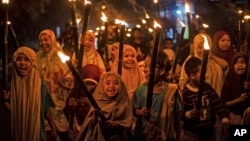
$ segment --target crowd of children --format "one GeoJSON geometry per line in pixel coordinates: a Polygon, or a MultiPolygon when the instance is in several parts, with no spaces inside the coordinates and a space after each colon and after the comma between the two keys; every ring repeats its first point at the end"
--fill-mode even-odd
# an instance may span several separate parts
{"type": "MultiPolygon", "coordinates": [[[[249,96],[250,86],[248,70],[249,55],[242,52],[233,52],[229,34],[225,31],[217,31],[212,38],[207,33],[199,33],[194,38],[190,54],[183,62],[177,61],[178,68],[175,72],[171,71],[175,60],[181,59],[175,54],[173,39],[168,38],[163,41],[163,47],[158,51],[157,58],[152,58],[152,45],[144,40],[140,29],[134,28],[133,37],[124,44],[122,60],[118,59],[119,43],[113,41],[109,48],[108,60],[103,59],[104,54],[100,54],[95,46],[95,35],[90,30],[86,34],[85,39],[81,38],[81,44],[84,48],[80,73],[86,85],[88,90],[79,85],[69,67],[61,59],[57,54],[64,51],[56,40],[54,32],[48,29],[42,30],[38,36],[40,47],[37,53],[29,47],[19,47],[13,55],[13,70],[10,89],[1,91],[1,101],[10,112],[11,124],[11,141],[52,141],[56,140],[65,141],[182,141],[227,141],[229,126],[250,124],[250,100],[249,96]],[[204,42],[208,42],[210,49],[206,69],[202,69],[204,53],[204,42]],[[90,92],[100,109],[95,109],[85,92],[90,92]],[[206,70],[204,82],[200,80],[202,70],[206,70]],[[121,74],[118,74],[119,61],[122,61],[121,74]],[[152,99],[148,99],[150,94],[148,86],[152,86],[152,99]],[[150,71],[150,66],[155,63],[155,72],[150,71]],[[154,81],[150,83],[149,78],[154,74],[154,81]]],[[[79,63],[78,54],[72,54],[70,62],[76,67],[79,63]]]]}

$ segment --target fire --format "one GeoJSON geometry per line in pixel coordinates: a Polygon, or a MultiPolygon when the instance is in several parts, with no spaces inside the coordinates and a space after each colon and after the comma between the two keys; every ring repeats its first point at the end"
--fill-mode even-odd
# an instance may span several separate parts
{"type": "Polygon", "coordinates": [[[181,25],[183,27],[187,26],[178,18],[177,20],[181,25]]]}
{"type": "Polygon", "coordinates": [[[126,22],[118,19],[115,19],[115,24],[119,24],[124,25],[126,24],[126,22]]]}
{"type": "Polygon", "coordinates": [[[69,60],[70,60],[70,57],[64,54],[63,52],[59,51],[57,53],[62,62],[64,63],[69,60]]]}
{"type": "Polygon", "coordinates": [[[107,22],[107,17],[102,11],[102,15],[101,19],[103,22],[107,22]]]}
{"type": "Polygon", "coordinates": [[[210,49],[207,39],[205,35],[202,35],[204,39],[204,48],[205,50],[209,50],[210,49]]]}
{"type": "Polygon", "coordinates": [[[155,21],[154,22],[154,28],[161,28],[161,25],[155,21]]]}
{"type": "Polygon", "coordinates": [[[85,5],[91,4],[91,2],[87,0],[85,0],[85,5]]]}
{"type": "Polygon", "coordinates": [[[3,5],[4,3],[7,4],[9,3],[9,0],[2,0],[3,5]]]}

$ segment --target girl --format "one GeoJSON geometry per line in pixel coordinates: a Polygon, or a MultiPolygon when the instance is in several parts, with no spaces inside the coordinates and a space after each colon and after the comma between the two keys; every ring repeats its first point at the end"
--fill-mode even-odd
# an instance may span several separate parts
{"type": "MultiPolygon", "coordinates": [[[[81,66],[81,68],[88,64],[92,64],[97,65],[100,69],[102,73],[105,73],[106,71],[106,69],[103,61],[100,55],[97,51],[95,47],[95,36],[93,32],[88,31],[87,30],[85,39],[84,40],[81,36],[81,45],[85,46],[84,47],[83,59],[81,66]]],[[[77,64],[77,60],[79,60],[75,54],[75,52],[72,57],[72,62],[76,64],[75,65],[77,64]]]]}
{"type": "Polygon", "coordinates": [[[230,124],[234,125],[235,124],[241,124],[244,111],[250,106],[250,101],[249,96],[246,92],[245,90],[250,88],[248,83],[245,82],[246,78],[247,68],[248,57],[245,53],[239,52],[233,56],[231,66],[232,66],[227,75],[226,78],[225,82],[222,88],[221,97],[222,101],[224,102],[226,107],[229,108],[230,112],[230,124]]]}
{"type": "Polygon", "coordinates": [[[132,120],[132,113],[131,106],[125,86],[121,78],[117,73],[112,72],[108,72],[103,75],[93,95],[97,103],[101,109],[101,111],[96,111],[92,108],[85,119],[80,132],[76,140],[79,141],[91,140],[96,141],[104,141],[108,140],[123,141],[129,141],[133,139],[123,133],[130,133],[129,130],[131,128],[132,120]],[[98,114],[102,114],[106,117],[106,121],[102,121],[98,118],[98,114]]]}
{"type": "MultiPolygon", "coordinates": [[[[70,140],[68,136],[68,132],[69,126],[68,122],[63,112],[63,108],[65,107],[66,101],[67,98],[70,92],[73,88],[74,84],[73,80],[73,76],[69,72],[69,70],[65,63],[63,63],[57,54],[58,51],[62,51],[62,49],[58,46],[55,35],[53,31],[48,29],[46,29],[41,31],[38,37],[39,37],[40,48],[37,53],[38,61],[38,66],[42,80],[44,80],[48,86],[49,91],[53,100],[55,104],[55,107],[51,109],[53,119],[56,125],[57,132],[60,137],[62,141],[66,141],[70,140]]],[[[48,135],[50,135],[50,128],[47,123],[46,126],[46,130],[48,131],[48,135]]]]}
{"type": "MultiPolygon", "coordinates": [[[[127,89],[129,96],[129,98],[132,102],[132,98],[135,90],[137,86],[138,86],[144,82],[144,78],[143,74],[139,68],[136,58],[136,51],[132,46],[125,44],[124,46],[123,53],[122,68],[122,72],[121,76],[124,82],[127,89]],[[134,79],[131,79],[132,78],[134,79]]],[[[117,55],[116,59],[111,67],[111,71],[113,72],[117,72],[118,70],[118,57],[117,55]]]]}
{"type": "MultiPolygon", "coordinates": [[[[178,85],[169,83],[166,82],[166,73],[171,69],[171,65],[165,53],[161,51],[158,55],[156,67],[154,85],[153,90],[152,107],[149,109],[146,108],[147,94],[147,90],[149,82],[146,82],[137,87],[133,100],[132,107],[133,105],[133,114],[137,119],[135,129],[135,140],[138,141],[171,141],[175,140],[180,141],[180,116],[182,108],[181,107],[181,100],[177,91],[178,85]],[[150,116],[149,120],[146,120],[146,118],[149,114],[150,116]]],[[[147,56],[145,60],[145,73],[147,80],[150,73],[149,67],[151,62],[151,56],[147,56]]]]}
{"type": "Polygon", "coordinates": [[[56,135],[56,129],[51,117],[50,108],[55,106],[51,98],[46,84],[41,80],[37,66],[37,57],[35,52],[31,48],[25,47],[21,47],[13,54],[14,67],[12,75],[11,83],[11,87],[10,94],[4,91],[5,101],[5,106],[10,110],[11,120],[11,141],[45,141],[45,131],[44,126],[45,118],[47,119],[52,128],[51,132],[55,141],[56,135]]]}

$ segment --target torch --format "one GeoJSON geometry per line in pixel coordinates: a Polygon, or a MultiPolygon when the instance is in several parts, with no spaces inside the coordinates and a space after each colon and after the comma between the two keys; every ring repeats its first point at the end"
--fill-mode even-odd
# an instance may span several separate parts
{"type": "Polygon", "coordinates": [[[119,56],[118,65],[118,74],[122,75],[122,65],[123,53],[124,43],[125,29],[125,22],[120,20],[116,20],[115,22],[120,24],[121,25],[120,27],[120,31],[119,46],[119,54],[118,58],[119,56]]]}
{"type": "Polygon", "coordinates": [[[148,83],[148,88],[146,104],[147,109],[151,109],[152,103],[153,92],[154,82],[154,77],[156,65],[158,52],[159,47],[161,38],[161,26],[155,21],[154,20],[155,35],[154,39],[154,43],[151,62],[150,69],[150,73],[148,83]]]}
{"type": "MultiPolygon", "coordinates": [[[[93,97],[91,93],[88,89],[84,81],[83,80],[82,76],[80,74],[75,68],[70,60],[70,57],[66,55],[59,51],[60,52],[57,52],[58,55],[62,61],[62,62],[66,63],[70,70],[72,74],[76,80],[86,93],[86,95],[94,109],[99,111],[101,110],[97,103],[93,97]]],[[[106,119],[103,114],[99,114],[99,118],[100,117],[102,121],[106,121],[106,119]]]]}
{"type": "Polygon", "coordinates": [[[204,51],[202,63],[201,69],[200,80],[198,91],[198,95],[197,99],[196,108],[199,110],[201,106],[201,101],[203,90],[205,79],[206,70],[207,66],[209,51],[209,45],[207,39],[205,35],[202,35],[204,39],[204,51]]]}
{"type": "Polygon", "coordinates": [[[238,24],[238,35],[237,39],[238,37],[237,42],[237,51],[240,51],[240,46],[241,42],[240,44],[241,40],[241,27],[242,15],[243,11],[242,10],[238,10],[239,17],[238,24]]]}
{"type": "Polygon", "coordinates": [[[186,2],[185,4],[185,8],[187,20],[188,26],[189,36],[189,40],[190,50],[191,56],[194,56],[194,53],[192,45],[193,36],[193,32],[191,19],[190,8],[188,3],[186,2]]]}
{"type": "Polygon", "coordinates": [[[108,28],[107,17],[102,11],[102,15],[101,19],[104,23],[104,27],[103,42],[104,52],[105,56],[105,60],[108,65],[109,60],[108,49],[108,48],[106,44],[108,39],[107,40],[108,36],[108,28]]]}
{"type": "Polygon", "coordinates": [[[185,25],[182,21],[178,20],[181,25],[182,25],[181,32],[178,42],[176,54],[176,57],[174,61],[172,70],[172,74],[174,74],[176,70],[176,68],[178,61],[179,52],[181,44],[182,43],[185,30],[185,25]]]}
{"type": "Polygon", "coordinates": [[[3,79],[3,89],[6,90],[8,89],[8,10],[9,0],[2,0],[2,3],[5,8],[5,12],[4,27],[4,48],[2,54],[3,52],[3,66],[2,71],[3,77],[2,81],[3,79]]]}
{"type": "Polygon", "coordinates": [[[73,42],[75,53],[76,54],[78,54],[78,32],[76,18],[76,13],[75,15],[76,9],[76,0],[69,0],[69,1],[71,4],[71,9],[70,7],[72,22],[73,37],[73,42]]]}
{"type": "MultiPolygon", "coordinates": [[[[88,26],[89,18],[91,3],[89,1],[85,0],[85,5],[84,14],[83,21],[82,34],[81,39],[84,40],[85,40],[85,38],[88,26]]],[[[82,66],[84,51],[84,45],[82,44],[81,43],[80,48],[77,58],[78,58],[78,62],[77,65],[78,70],[81,70],[82,66]]]]}

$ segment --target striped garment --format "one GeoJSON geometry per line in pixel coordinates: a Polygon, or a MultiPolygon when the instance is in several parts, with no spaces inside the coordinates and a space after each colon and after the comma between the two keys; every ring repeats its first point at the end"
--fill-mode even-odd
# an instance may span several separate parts
{"type": "Polygon", "coordinates": [[[194,109],[197,101],[198,92],[198,88],[193,88],[188,85],[184,88],[182,92],[183,100],[183,104],[184,108],[182,117],[183,123],[183,129],[186,130],[190,131],[196,134],[200,134],[210,132],[212,132],[216,121],[216,114],[218,115],[220,119],[230,116],[228,110],[224,108],[224,105],[220,100],[217,93],[215,91],[208,83],[205,83],[201,100],[201,104],[200,111],[201,113],[200,118],[192,119],[188,118],[186,113],[194,109]]]}

